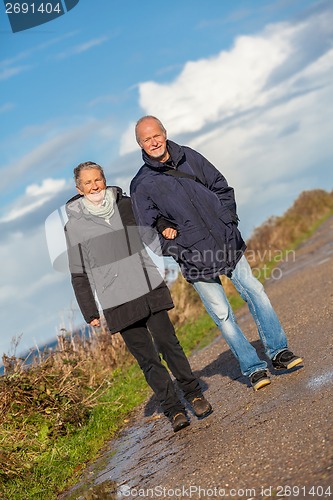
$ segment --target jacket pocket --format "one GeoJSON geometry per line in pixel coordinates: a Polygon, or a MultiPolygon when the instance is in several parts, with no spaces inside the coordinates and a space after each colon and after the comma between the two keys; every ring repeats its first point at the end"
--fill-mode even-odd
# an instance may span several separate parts
{"type": "Polygon", "coordinates": [[[98,295],[105,293],[105,291],[114,285],[119,275],[118,264],[116,263],[109,265],[95,267],[93,270],[93,274],[97,292],[98,295]]]}
{"type": "Polygon", "coordinates": [[[189,249],[194,246],[200,241],[208,237],[209,233],[208,229],[199,227],[193,227],[189,228],[182,228],[179,233],[175,241],[181,246],[189,249]]]}

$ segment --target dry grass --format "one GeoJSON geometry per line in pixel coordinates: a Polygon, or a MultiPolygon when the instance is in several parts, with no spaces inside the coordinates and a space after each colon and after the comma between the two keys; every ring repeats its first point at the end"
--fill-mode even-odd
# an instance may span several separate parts
{"type": "Polygon", "coordinates": [[[194,320],[198,318],[205,310],[203,305],[199,296],[192,286],[180,275],[172,286],[170,291],[175,305],[175,308],[170,311],[169,314],[171,321],[177,326],[183,325],[188,319],[194,320]]]}
{"type": "Polygon", "coordinates": [[[302,192],[292,206],[282,216],[269,218],[264,224],[254,230],[252,237],[247,242],[248,248],[247,252],[251,266],[256,267],[265,262],[265,256],[271,256],[272,257],[282,255],[283,251],[296,245],[301,239],[307,236],[308,232],[316,222],[321,220],[333,211],[333,191],[329,193],[323,190],[319,190],[306,191],[302,192]]]}
{"type": "Polygon", "coordinates": [[[51,438],[55,439],[81,427],[88,419],[91,408],[98,403],[99,398],[112,382],[112,374],[115,369],[125,364],[131,358],[120,334],[111,335],[104,326],[98,334],[91,328],[87,337],[83,332],[78,332],[73,335],[64,331],[59,335],[57,346],[53,351],[45,351],[34,358],[28,367],[26,361],[15,356],[3,356],[4,374],[0,379],[1,396],[0,401],[0,479],[6,481],[29,473],[29,465],[51,438]]]}

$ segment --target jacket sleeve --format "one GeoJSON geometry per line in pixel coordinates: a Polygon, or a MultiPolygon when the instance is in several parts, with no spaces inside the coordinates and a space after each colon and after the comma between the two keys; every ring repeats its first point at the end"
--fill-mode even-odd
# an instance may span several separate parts
{"type": "Polygon", "coordinates": [[[221,204],[228,208],[231,214],[232,219],[235,224],[238,224],[237,208],[235,199],[234,190],[228,183],[224,176],[219,171],[219,170],[202,155],[196,151],[192,150],[188,148],[191,156],[193,155],[194,162],[191,165],[195,164],[199,170],[196,174],[206,187],[217,195],[221,204]]]}
{"type": "Polygon", "coordinates": [[[143,241],[152,251],[158,255],[166,254],[171,240],[166,240],[160,233],[167,227],[173,227],[175,226],[166,222],[168,222],[162,215],[157,207],[146,192],[143,184],[140,184],[140,186],[131,190],[131,200],[134,214],[140,235],[143,241]],[[163,226],[167,223],[167,224],[164,228],[163,226]]]}
{"type": "Polygon", "coordinates": [[[82,314],[86,322],[89,323],[94,319],[99,319],[100,317],[97,305],[95,300],[94,293],[91,286],[88,274],[90,273],[90,269],[87,265],[87,258],[84,257],[84,248],[80,243],[73,245],[71,245],[67,228],[65,226],[65,231],[67,247],[69,265],[71,276],[71,281],[76,299],[82,314]]]}

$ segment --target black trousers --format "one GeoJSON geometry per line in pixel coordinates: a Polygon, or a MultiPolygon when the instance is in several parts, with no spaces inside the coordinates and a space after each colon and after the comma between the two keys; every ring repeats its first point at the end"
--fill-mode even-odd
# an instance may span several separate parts
{"type": "Polygon", "coordinates": [[[186,356],[176,336],[174,328],[166,311],[161,311],[150,316],[132,325],[121,331],[124,340],[129,350],[136,359],[145,376],[147,382],[154,392],[162,408],[165,415],[170,419],[174,415],[180,411],[184,411],[185,408],[178,396],[169,373],[165,366],[161,362],[160,353],[174,376],[185,397],[189,401],[202,393],[199,381],[193,374],[186,356]]]}

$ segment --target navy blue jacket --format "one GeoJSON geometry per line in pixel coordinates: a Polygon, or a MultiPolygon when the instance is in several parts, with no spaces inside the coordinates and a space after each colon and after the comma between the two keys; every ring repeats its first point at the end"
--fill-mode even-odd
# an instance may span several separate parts
{"type": "Polygon", "coordinates": [[[175,227],[179,235],[173,240],[166,240],[159,233],[159,238],[163,255],[175,257],[186,280],[192,283],[198,280],[204,280],[223,274],[229,275],[247,248],[237,227],[237,217],[234,191],[220,172],[205,158],[199,153],[186,146],[181,146],[168,140],[167,147],[171,158],[165,163],[152,159],[143,151],[143,159],[145,163],[131,182],[131,196],[134,214],[145,242],[149,245],[152,241],[151,228],[161,233],[165,227],[175,227]],[[164,172],[171,168],[195,176],[197,180],[186,177],[175,177],[164,172]]]}

